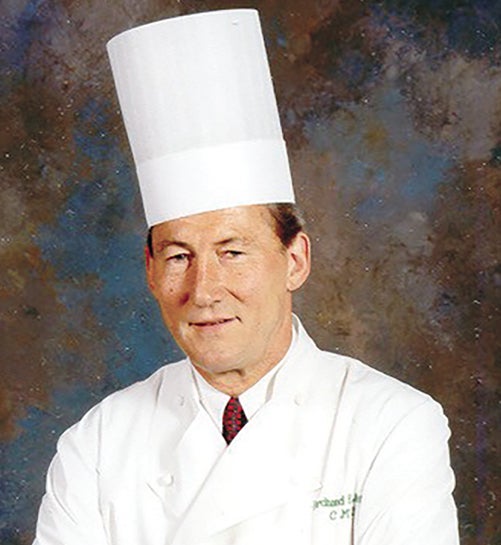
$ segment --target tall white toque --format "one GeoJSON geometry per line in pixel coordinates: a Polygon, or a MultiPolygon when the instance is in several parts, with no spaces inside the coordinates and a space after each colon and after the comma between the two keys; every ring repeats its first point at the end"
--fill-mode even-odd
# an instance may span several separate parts
{"type": "Polygon", "coordinates": [[[257,11],[248,9],[209,12],[167,19],[128,30],[111,39],[107,46],[120,104],[138,175],[148,226],[189,215],[241,205],[295,202],[289,166],[257,11]]]}

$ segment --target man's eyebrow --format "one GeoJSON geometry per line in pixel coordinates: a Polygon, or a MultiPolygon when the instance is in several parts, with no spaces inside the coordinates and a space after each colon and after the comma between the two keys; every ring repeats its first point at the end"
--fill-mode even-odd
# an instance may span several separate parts
{"type": "MultiPolygon", "coordinates": [[[[154,251],[160,253],[170,246],[176,246],[192,251],[192,246],[188,243],[180,240],[172,239],[162,239],[154,245],[154,251]]],[[[236,236],[234,237],[229,237],[216,242],[214,246],[224,246],[228,244],[237,243],[244,244],[246,245],[250,243],[249,239],[245,237],[236,236]]]]}
{"type": "Polygon", "coordinates": [[[223,246],[229,244],[236,243],[249,244],[249,239],[245,237],[236,236],[234,237],[229,237],[220,241],[219,241],[215,244],[218,246],[223,246]]]}
{"type": "Polygon", "coordinates": [[[187,249],[191,250],[191,248],[189,244],[185,242],[173,239],[162,239],[161,241],[157,242],[154,246],[155,251],[160,253],[161,252],[166,248],[170,246],[178,246],[187,249]]]}

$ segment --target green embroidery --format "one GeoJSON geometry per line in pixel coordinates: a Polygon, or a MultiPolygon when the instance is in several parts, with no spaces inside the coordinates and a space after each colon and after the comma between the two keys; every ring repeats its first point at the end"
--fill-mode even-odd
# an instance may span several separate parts
{"type": "Polygon", "coordinates": [[[326,497],[319,499],[313,501],[313,511],[320,509],[328,514],[329,519],[333,521],[352,518],[355,512],[356,506],[362,502],[362,495],[357,493],[352,494],[344,494],[336,498],[330,498],[326,497]]]}

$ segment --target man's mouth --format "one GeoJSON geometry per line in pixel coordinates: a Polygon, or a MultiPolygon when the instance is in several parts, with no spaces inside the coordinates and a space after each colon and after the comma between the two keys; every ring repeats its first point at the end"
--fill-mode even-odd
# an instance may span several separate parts
{"type": "Polygon", "coordinates": [[[190,326],[201,327],[201,328],[218,326],[224,324],[234,321],[237,318],[231,317],[233,318],[217,318],[209,320],[204,320],[189,322],[190,326]]]}

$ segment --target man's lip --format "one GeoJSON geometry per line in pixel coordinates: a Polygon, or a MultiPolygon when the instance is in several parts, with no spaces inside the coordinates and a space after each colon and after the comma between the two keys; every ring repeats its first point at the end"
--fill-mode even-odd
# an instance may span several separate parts
{"type": "Polygon", "coordinates": [[[204,320],[190,321],[189,324],[190,326],[201,327],[214,326],[219,325],[233,321],[237,318],[233,317],[228,318],[223,317],[219,318],[213,318],[204,320]]]}

